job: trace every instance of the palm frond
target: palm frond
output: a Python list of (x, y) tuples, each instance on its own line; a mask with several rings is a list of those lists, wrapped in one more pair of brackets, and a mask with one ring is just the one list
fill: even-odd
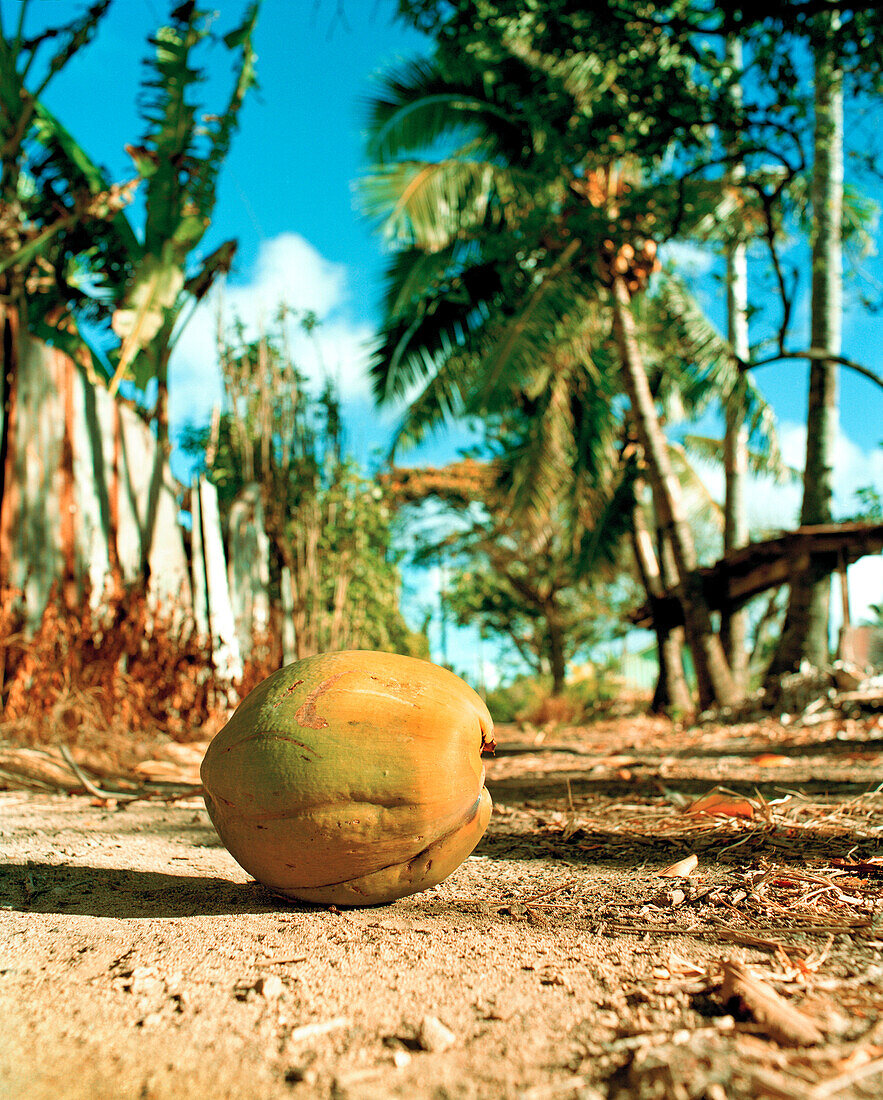
[[(380, 332), (371, 360), (370, 370), (376, 399), (381, 403), (405, 396), (411, 388), (431, 375), (448, 356), (460, 351), (477, 338), (493, 305), (497, 304), (501, 290), (499, 271), (494, 264), (478, 264), (467, 268), (438, 288), (434, 296), (417, 299), (409, 310), (402, 301), (402, 309), (387, 320)], [(406, 275), (408, 257), (397, 257), (393, 265), (393, 284), (399, 284)]]
[(658, 309), (657, 319), (664, 346), (679, 357), (684, 368), (678, 376), (681, 395), (688, 412), (695, 416), (705, 410), (712, 401), (725, 404), (733, 402), (748, 428), (749, 439), (758, 451), (767, 455), (770, 471), (781, 465), (774, 414), (751, 376), (743, 369), (730, 344), (713, 326), (680, 279), (670, 276), (660, 282), (654, 301)]
[(417, 445), (445, 422), (462, 415), (464, 404), (463, 395), (470, 371), (469, 358), (459, 355), (450, 355), (445, 358), (431, 374), (423, 389), (411, 399), (394, 436), (390, 451), (391, 456), (402, 449)]
[(593, 494), (592, 522), (584, 526), (579, 539), (578, 570), (581, 575), (591, 575), (601, 566), (615, 561), (623, 539), (631, 529), (635, 502), (635, 488), (638, 472), (636, 461), (631, 460), (621, 464), (616, 470), (606, 491)]
[(496, 147), (504, 130), (510, 140), (520, 141), (521, 130), (516, 120), (489, 98), (487, 88), (478, 78), (474, 70), (460, 74), (462, 79), (452, 80), (433, 59), (420, 58), (406, 61), (384, 73), (379, 79), (379, 92), (367, 102), (368, 154), (371, 160), (381, 163), (419, 151), (427, 151), (437, 143), (478, 139), (489, 152)]
[(670, 461), (683, 490), (689, 518), (693, 521), (710, 518), (716, 527), (723, 531), (723, 509), (719, 502), (715, 500), (707, 486), (689, 459), (682, 445), (670, 441), (668, 446)]
[(403, 160), (376, 167), (360, 181), (359, 192), (362, 209), (369, 219), (379, 224), (386, 239), (397, 244), (415, 244), (432, 252), (444, 247), (453, 239), (481, 229), (489, 229), (502, 222), (507, 206), (526, 201), (532, 190), (532, 178), (526, 173), (505, 169), (491, 162), (457, 155), (441, 160)]
[[(757, 476), (770, 477), (781, 483), (796, 481), (802, 475), (798, 469), (785, 465), (777, 451), (771, 455), (769, 450), (750, 449), (748, 453), (749, 471)], [(719, 465), (722, 460), (724, 443), (723, 439), (687, 433), (681, 440), (687, 453), (710, 465)]]
[(577, 329), (581, 320), (585, 299), (585, 283), (571, 267), (581, 247), (580, 240), (573, 240), (549, 266), (538, 271), (531, 271), (517, 303), (510, 305), (510, 314), (497, 325), (490, 342), (490, 349), (481, 364), (481, 376), (467, 410), (475, 413), (505, 407), (514, 391), (523, 387), (526, 378), (530, 377), (538, 364)]
[(453, 292), (454, 284), (460, 277), (482, 261), (481, 247), (475, 242), (456, 239), (443, 249), (433, 252), (414, 247), (395, 252), (389, 258), (384, 276), (385, 284), (382, 306), (386, 319), (406, 320), (413, 316), (420, 303), (448, 289)]

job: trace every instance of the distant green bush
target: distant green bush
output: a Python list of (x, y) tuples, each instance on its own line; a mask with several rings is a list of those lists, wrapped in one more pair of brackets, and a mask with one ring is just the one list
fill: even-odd
[(619, 695), (619, 685), (614, 675), (607, 668), (597, 668), (589, 674), (567, 684), (563, 693), (556, 696), (552, 692), (552, 677), (531, 675), (520, 676), (485, 693), (486, 702), (496, 723), (529, 722), (535, 724), (544, 724), (549, 722), (576, 723), (587, 720)]

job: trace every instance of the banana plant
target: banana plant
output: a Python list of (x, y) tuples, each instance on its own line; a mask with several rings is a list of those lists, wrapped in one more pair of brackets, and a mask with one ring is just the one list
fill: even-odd
[[(27, 0), (21, 6), (16, 38), (0, 37), (0, 137), (4, 219), (18, 211), (28, 230), (0, 260), (0, 277), (32, 278), (34, 262), (51, 261), (52, 281), (66, 291), (71, 321), (55, 342), (89, 344), (75, 328), (74, 316), (94, 319), (112, 305), (112, 327), (121, 343), (110, 355), (109, 386), (113, 394), (126, 376), (142, 391), (153, 377), (165, 391), (168, 359), (195, 303), (207, 294), (215, 278), (230, 269), (236, 242), (226, 241), (195, 266), (191, 257), (211, 223), (219, 171), (228, 152), (244, 98), (255, 82), (255, 54), (252, 41), (261, 0), (251, 2), (240, 25), (223, 38), (226, 47), (237, 55), (233, 85), (226, 107), (219, 114), (201, 116), (193, 92), (205, 75), (193, 63), (197, 49), (210, 35), (211, 15), (190, 2), (175, 7), (168, 22), (151, 41), (155, 53), (147, 60), (143, 99), (146, 130), (139, 145), (128, 145), (139, 179), (114, 186), (75, 139), (39, 98), (50, 78), (93, 35), (111, 0), (93, 4), (79, 20), (25, 44), (21, 38)], [(41, 40), (62, 39), (35, 91), (24, 90)], [(136, 183), (143, 184), (146, 219), (141, 233), (124, 213)], [(49, 309), (44, 298), (33, 311), (34, 321), (47, 335), (53, 329), (42, 321)], [(35, 152), (31, 169), (25, 172), (19, 153), (27, 139)], [(92, 352), (95, 370), (107, 372), (107, 359)], [(51, 220), (41, 208), (56, 212)]]
[[(210, 37), (211, 17), (190, 1), (176, 6), (154, 37), (142, 88), (146, 129), (139, 145), (129, 147), (139, 179), (114, 186), (40, 98), (51, 76), (92, 36), (110, 1), (102, 0), (71, 24), (27, 41), (23, 37), (25, 1), (14, 36), (4, 36), (0, 12), (0, 148), (3, 154), (2, 221), (17, 218), (17, 246), (0, 255), (0, 282), (17, 287), (29, 330), (85, 362), (94, 382), (104, 376), (113, 395), (125, 377), (143, 391), (153, 378), (158, 386), (155, 419), (159, 446), (141, 536), (142, 580), (146, 583), (163, 467), (168, 454), (168, 363), (174, 347), (194, 309), (218, 276), (230, 269), (237, 244), (227, 240), (198, 264), (191, 260), (209, 225), (216, 198), (218, 174), (227, 154), (245, 96), (255, 82), (255, 54), (252, 42), (261, 0), (250, 3), (240, 24), (222, 40), (236, 60), (232, 90), (221, 113), (202, 116), (194, 91), (204, 75), (196, 65), (197, 50)], [(108, 357), (89, 342), (78, 320), (103, 321), (109, 315), (120, 345)], [(38, 48), (59, 41), (34, 92), (24, 91)], [(139, 233), (125, 211), (135, 185), (142, 185), (146, 218)], [(4, 434), (15, 418), (5, 415)], [(28, 144), (28, 171), (21, 153)]]
[(236, 243), (228, 240), (193, 269), (190, 259), (209, 226), (216, 199), (218, 174), (228, 152), (246, 94), (255, 84), (255, 53), (252, 41), (261, 0), (250, 4), (240, 25), (223, 39), (225, 46), (237, 55), (233, 87), (225, 108), (219, 114), (202, 116), (192, 93), (204, 75), (195, 65), (194, 54), (210, 33), (210, 15), (189, 1), (173, 9), (169, 24), (160, 29), (153, 40), (154, 54), (147, 62), (144, 115), (148, 126), (140, 144), (127, 147), (145, 187), (146, 217), (143, 234), (131, 256), (131, 272), (121, 301), (112, 318), (113, 329), (120, 340), (109, 391), (115, 393), (123, 379), (132, 374), (136, 387), (142, 391), (153, 377), (159, 385), (158, 422), (164, 418), (169, 357), (195, 303), (206, 295), (216, 277), (230, 268)]
[[(107, 243), (106, 222), (116, 216), (126, 197), (122, 190), (93, 186), (77, 165), (69, 178), (58, 158), (59, 148), (41, 146), (41, 98), (54, 78), (93, 38), (111, 0), (100, 0), (68, 23), (52, 27), (35, 36), (25, 35), (29, 0), (19, 0), (14, 26), (7, 26), (0, 6), (0, 590), (9, 583), (13, 548), (13, 530), (17, 521), (15, 500), (20, 340), (52, 310), (66, 309), (71, 301), (84, 298), (75, 276), (84, 274)], [(95, 225), (91, 240), (84, 226)]]
[(127, 376), (142, 393), (152, 380), (156, 383), (155, 423), (158, 447), (141, 536), (141, 579), (147, 582), (164, 463), (170, 451), (168, 411), (168, 368), (172, 352), (196, 305), (206, 296), (216, 278), (230, 270), (237, 244), (229, 239), (194, 267), (191, 257), (209, 227), (217, 195), (217, 182), (247, 93), (256, 83), (253, 37), (261, 0), (250, 3), (240, 24), (222, 40), (236, 58), (233, 85), (225, 108), (219, 114), (201, 115), (193, 92), (204, 76), (194, 61), (198, 49), (210, 35), (210, 15), (190, 1), (175, 8), (152, 42), (154, 53), (146, 63), (144, 113), (147, 126), (140, 145), (127, 147), (145, 187), (146, 216), (143, 233), (130, 253), (128, 275), (121, 298), (112, 316), (112, 326), (121, 343), (112, 357), (113, 372), (108, 388), (113, 396)]

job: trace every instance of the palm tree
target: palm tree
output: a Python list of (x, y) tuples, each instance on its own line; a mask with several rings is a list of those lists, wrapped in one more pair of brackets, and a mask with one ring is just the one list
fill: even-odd
[[(635, 234), (634, 227), (660, 197), (651, 187), (642, 188), (633, 170), (598, 164), (587, 150), (577, 148), (568, 165), (559, 163), (560, 149), (547, 158), (534, 116), (519, 114), (462, 61), (452, 76), (440, 62), (419, 62), (391, 74), (373, 104), (370, 125), (375, 166), (362, 185), (366, 206), (398, 248), (390, 263), (384, 325), (373, 363), (375, 392), (380, 401), (403, 396), (422, 386), (407, 412), (402, 431), (410, 438), (452, 413), (486, 415), (519, 399), (553, 363), (557, 349), (573, 347), (608, 390), (615, 380), (627, 396), (659, 517), (669, 533), (687, 633), (699, 675), (701, 702), (731, 703), (738, 697), (701, 589), (695, 550), (643, 358), (632, 300), (655, 265), (653, 241)], [(612, 312), (618, 354), (612, 359), (603, 341), (588, 341), (586, 317), (601, 310)], [(511, 61), (523, 87), (537, 70), (522, 58)], [(706, 216), (713, 187), (697, 190)], [(546, 470), (533, 470), (534, 493), (546, 482)], [(722, 362), (733, 376), (738, 366), (730, 353)], [(602, 387), (594, 387), (594, 407), (605, 400)]]

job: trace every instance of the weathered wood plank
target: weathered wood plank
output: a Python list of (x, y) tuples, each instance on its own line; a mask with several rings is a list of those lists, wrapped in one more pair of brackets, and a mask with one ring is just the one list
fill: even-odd
[[(715, 610), (736, 610), (756, 595), (789, 582), (791, 577), (807, 567), (811, 556), (819, 560), (829, 559), (832, 574), (841, 560), (846, 566), (867, 555), (883, 551), (883, 523), (850, 523), (802, 527), (767, 540), (752, 543), (730, 552), (712, 566), (701, 570), (703, 587), (710, 606)], [(659, 599), (653, 601), (656, 609), (668, 625), (680, 625), (683, 621), (678, 593), (668, 589)], [(630, 619), (637, 626), (650, 628), (654, 622), (652, 605), (647, 602), (631, 614)]]

